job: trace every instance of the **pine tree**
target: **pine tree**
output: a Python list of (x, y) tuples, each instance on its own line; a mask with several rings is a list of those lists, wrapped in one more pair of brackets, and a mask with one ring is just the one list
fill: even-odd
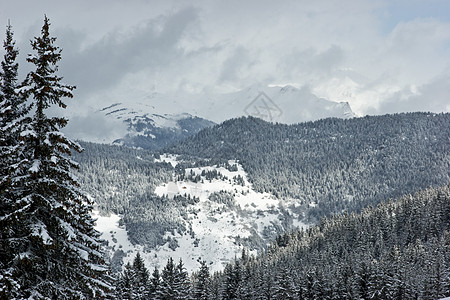
[(176, 273), (176, 267), (174, 263), (172, 258), (169, 258), (165, 267), (164, 268), (162, 272), (161, 279), (161, 284), (159, 285), (159, 289), (157, 290), (156, 297), (155, 299), (159, 299), (170, 300), (176, 299), (176, 292), (174, 286), (175, 279)]
[(286, 299), (286, 300), (290, 299), (294, 299), (294, 289), (292, 280), (291, 276), (287, 267), (283, 266), (278, 271), (275, 277), (274, 288), (274, 299)]
[(29, 119), (25, 116), (29, 109), (26, 103), (26, 97), (18, 91), (20, 87), (17, 83), (18, 71), (18, 65), (16, 59), (19, 52), (15, 46), (12, 28), (9, 23), (6, 32), (6, 39), (3, 45), (6, 52), (1, 63), (0, 78), (0, 226), (1, 230), (0, 235), (0, 298), (15, 297), (20, 289), (20, 283), (14, 279), (12, 274), (16, 258), (16, 252), (25, 239), (19, 237), (23, 237), (19, 215), (25, 209), (27, 205), (24, 201), (20, 201), (23, 190), (23, 176), (27, 167), (27, 161), (23, 152), (24, 148), (24, 143), (20, 136), (21, 131), (25, 131)]
[(161, 281), (159, 270), (155, 267), (149, 282), (149, 297), (152, 299), (156, 298), (156, 294), (160, 285)]
[(210, 276), (209, 269), (206, 263), (206, 261), (201, 261), (201, 265), (198, 274), (197, 274), (193, 292), (193, 295), (194, 299), (205, 300), (207, 300), (209, 295)]
[(124, 267), (124, 271), (120, 274), (116, 284), (116, 298), (119, 299), (125, 299), (130, 300), (134, 299), (135, 295), (134, 290), (134, 281), (135, 275), (134, 270), (131, 264), (128, 262)]
[(133, 269), (134, 273), (133, 286), (135, 292), (135, 296), (134, 299), (145, 299), (147, 298), (149, 293), (148, 288), (149, 275), (148, 270), (145, 266), (144, 261), (140, 255), (140, 253), (138, 252), (133, 262)]
[(176, 272), (175, 276), (174, 285), (175, 295), (176, 295), (175, 299), (182, 300), (184, 300), (189, 299), (190, 291), (190, 283), (189, 279), (188, 274), (181, 259), (176, 267)]
[(67, 119), (47, 116), (45, 111), (53, 105), (65, 108), (63, 97), (73, 98), (71, 92), (75, 87), (61, 83), (62, 78), (56, 75), (58, 68), (57, 64), (61, 57), (61, 51), (54, 43), (56, 38), (49, 35), (49, 19), (45, 17), (40, 37), (36, 37), (31, 44), (37, 55), (30, 55), (26, 60), (35, 66), (35, 70), (30, 72), (25, 81), (26, 86), (22, 90), (33, 102), (34, 114), (31, 121), (31, 129), (22, 135), (26, 142), (24, 151), (29, 157), (30, 167), (24, 183), (25, 194), (18, 201), (25, 204), (21, 211), (16, 211), (17, 218), (21, 223), (21, 232), (16, 233), (18, 240), (22, 241), (17, 248), (12, 274), (20, 285), (20, 297), (49, 298), (66, 298), (77, 299), (105, 297), (110, 287), (107, 267), (105, 263), (98, 232), (94, 228), (94, 221), (90, 215), (92, 204), (79, 188), (77, 179), (70, 171), (79, 166), (67, 157), (73, 151), (82, 151), (78, 144), (67, 139), (59, 130), (67, 124)]
[(224, 280), (222, 288), (222, 299), (239, 299), (243, 293), (242, 288), (241, 276), (242, 278), (242, 271), (240, 262), (236, 259), (233, 265), (229, 264), (225, 266), (224, 273)]

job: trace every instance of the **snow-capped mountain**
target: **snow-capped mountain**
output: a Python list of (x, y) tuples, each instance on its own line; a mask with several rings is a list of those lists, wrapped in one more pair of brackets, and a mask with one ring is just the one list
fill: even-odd
[(316, 96), (307, 88), (297, 88), (291, 85), (281, 86), (270, 86), (254, 85), (242, 90), (232, 93), (225, 94), (205, 95), (203, 112), (197, 115), (208, 115), (208, 118), (218, 123), (234, 117), (247, 116), (252, 116), (260, 118), (270, 122), (276, 122), (288, 124), (292, 124), (332, 117), (343, 118), (349, 118), (356, 117), (347, 102), (333, 102)]
[(214, 123), (205, 119), (193, 116), (187, 113), (175, 114), (158, 114), (154, 106), (147, 105), (142, 103), (116, 103), (101, 109), (105, 116), (117, 119), (123, 121), (127, 127), (127, 134), (121, 138), (115, 140), (114, 143), (128, 146), (154, 150), (162, 148), (196, 133), (206, 127), (214, 125)]
[[(356, 117), (347, 102), (335, 102), (317, 97), (307, 87), (299, 88), (290, 85), (282, 86), (273, 86), (253, 85), (242, 90), (229, 93), (169, 93), (165, 94), (153, 93), (142, 98), (139, 103), (127, 101), (126, 105), (134, 110), (134, 106), (148, 113), (171, 114), (177, 115), (186, 113), (219, 123), (232, 118), (251, 115), (269, 121), (290, 124), (316, 120), (329, 117), (347, 118)], [(121, 108), (116, 107), (115, 110), (122, 109), (125, 104), (121, 104)]]
[(246, 116), (253, 116), (272, 122), (291, 124), (321, 119), (329, 117), (346, 118), (356, 117), (347, 102), (335, 102), (320, 98), (311, 93), (307, 88), (297, 88), (289, 85), (285, 86), (271, 86), (254, 85), (236, 92), (219, 94), (205, 93), (200, 94), (180, 93), (165, 94), (153, 93), (142, 99), (111, 104), (99, 109), (104, 118), (99, 119), (99, 123), (105, 118), (115, 122), (121, 121), (127, 129), (122, 136), (114, 138), (115, 143), (152, 150), (162, 148), (196, 133), (202, 129), (235, 117)]

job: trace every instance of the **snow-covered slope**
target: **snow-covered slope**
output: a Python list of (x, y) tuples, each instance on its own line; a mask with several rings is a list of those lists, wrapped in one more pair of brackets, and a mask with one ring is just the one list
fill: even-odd
[(66, 129), (66, 133), (73, 138), (87, 141), (107, 143), (114, 142), (120, 144), (147, 149), (159, 149), (190, 136), (202, 129), (235, 117), (250, 116), (258, 117), (267, 121), (291, 124), (316, 120), (329, 117), (346, 118), (356, 117), (347, 102), (335, 102), (320, 98), (311, 93), (309, 89), (290, 86), (270, 86), (254, 85), (236, 92), (219, 94), (206, 92), (201, 94), (183, 93), (173, 93), (161, 94), (156, 92), (145, 96), (133, 97), (133, 99), (122, 99), (118, 102), (111, 102), (95, 108), (89, 115), (82, 118), (76, 116), (70, 117), (71, 121)]
[(127, 134), (121, 138), (115, 140), (114, 143), (134, 147), (138, 147), (153, 150), (162, 148), (196, 133), (206, 127), (214, 125), (211, 121), (193, 116), (187, 113), (173, 114), (159, 114), (157, 109), (154, 106), (143, 103), (116, 103), (101, 109), (101, 112), (107, 117), (119, 120), (125, 123), (127, 127)]
[[(253, 190), (241, 165), (234, 161), (229, 161), (230, 165), (235, 166), (232, 170), (222, 167), (210, 166), (186, 169), (186, 176), (202, 178), (199, 182), (188, 180), (167, 182), (157, 187), (155, 193), (161, 196), (166, 195), (173, 197), (177, 195), (185, 195), (197, 200), (195, 204), (189, 206), (189, 213), (184, 219), (188, 231), (182, 235), (177, 232), (173, 233), (166, 232), (167, 243), (154, 249), (145, 249), (140, 245), (134, 245), (129, 241), (125, 227), (120, 225), (120, 216), (112, 214), (108, 216), (101, 216), (96, 213), (97, 223), (97, 229), (103, 233), (102, 238), (108, 241), (111, 256), (118, 250), (124, 251), (123, 263), (132, 261), (138, 251), (145, 260), (147, 267), (151, 269), (155, 267), (162, 268), (170, 257), (177, 261), (181, 258), (189, 272), (198, 269), (200, 260), (208, 261), (211, 271), (222, 270), (225, 264), (240, 256), (244, 245), (253, 249), (250, 253), (256, 254), (255, 248), (259, 244), (265, 244), (286, 229), (288, 223), (289, 228), (307, 226), (297, 220), (299, 212), (293, 199), (277, 199), (266, 193), (258, 193)], [(208, 180), (205, 174), (209, 171), (217, 171), (222, 177)], [(174, 156), (162, 155), (161, 160), (176, 165)], [(224, 199), (219, 197), (225, 195)]]
[(334, 102), (315, 96), (308, 88), (297, 88), (293, 86), (272, 86), (254, 85), (236, 92), (219, 94), (206, 92), (201, 94), (179, 93), (165, 94), (153, 93), (138, 101), (128, 101), (123, 104), (118, 104), (110, 107), (107, 114), (114, 111), (114, 115), (119, 116), (123, 115), (129, 118), (131, 113), (138, 114), (148, 113), (161, 115), (168, 114), (180, 115), (186, 113), (219, 123), (231, 118), (250, 115), (270, 121), (290, 124), (320, 119), (328, 117), (349, 118), (356, 116), (347, 102)]
[(351, 109), (349, 104), (345, 102), (335, 102), (320, 98), (311, 93), (309, 89), (305, 88), (300, 89), (289, 85), (285, 86), (269, 86), (254, 85), (238, 92), (226, 94), (210, 95), (203, 102), (208, 104), (200, 115), (208, 115), (210, 119), (218, 123), (230, 118), (249, 115), (261, 118), (267, 121), (291, 124), (316, 120), (329, 117), (350, 118), (356, 116)]

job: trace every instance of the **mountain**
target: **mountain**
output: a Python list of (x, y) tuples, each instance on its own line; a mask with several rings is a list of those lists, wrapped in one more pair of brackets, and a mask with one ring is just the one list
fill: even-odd
[(291, 124), (331, 117), (347, 119), (356, 116), (352, 111), (348, 103), (344, 102), (339, 103), (316, 97), (306, 88), (299, 89), (292, 86), (270, 86), (254, 85), (245, 89), (230, 93), (204, 93), (200, 94), (184, 93), (169, 93), (165, 94), (153, 93), (137, 100), (131, 100), (110, 104), (100, 108), (89, 116), (72, 118), (73, 124), (68, 126), (67, 133), (77, 139), (96, 142), (100, 141), (152, 150), (161, 149), (184, 139), (198, 132), (202, 129), (232, 118), (243, 116), (250, 116), (257, 117), (270, 122), (276, 122)]
[[(193, 93), (153, 93), (140, 98), (139, 102), (148, 104), (147, 110), (154, 110), (156, 107), (159, 114), (178, 114), (187, 113), (219, 123), (229, 119), (244, 116), (255, 116), (270, 122), (277, 122), (291, 124), (331, 117), (344, 118), (356, 117), (347, 102), (335, 102), (315, 96), (307, 87), (299, 88), (290, 85), (282, 86), (265, 86), (256, 84), (238, 91), (227, 93), (214, 93), (206, 92), (197, 94)], [(136, 104), (128, 104), (133, 106)]]
[(345, 210), (357, 210), (390, 197), (396, 197), (425, 188), (445, 184), (450, 180), (450, 172), (448, 166), (450, 158), (450, 114), (409, 113), (348, 119), (331, 118), (291, 125), (270, 123), (251, 117), (233, 119), (203, 130), (196, 135), (165, 150), (168, 152), (181, 155), (189, 155), (203, 158), (230, 159), (238, 160), (248, 175), (249, 180), (256, 192), (267, 192), (278, 198), (296, 198), (300, 203), (313, 206), (308, 212), (307, 217), (311, 221), (320, 217)]
[(193, 116), (187, 113), (177, 114), (157, 114), (154, 106), (147, 105), (140, 103), (116, 103), (101, 109), (105, 116), (123, 121), (127, 127), (127, 132), (125, 136), (114, 141), (113, 143), (124, 145), (130, 147), (137, 147), (152, 150), (163, 148), (194, 134), (204, 128), (214, 125), (214, 123), (205, 119)]
[(113, 259), (113, 271), (120, 270), (123, 263), (130, 261), (138, 251), (149, 265), (162, 265), (170, 256), (177, 260), (182, 259), (189, 271), (197, 270), (200, 259), (208, 262), (211, 270), (218, 271), (240, 254), (244, 248), (249, 250), (254, 254), (265, 249), (268, 243), (289, 228), (306, 226), (301, 221), (301, 211), (292, 200), (278, 199), (267, 193), (255, 192), (240, 164), (234, 161), (191, 160), (171, 155), (154, 156), (150, 151), (125, 147), (90, 143), (82, 143), (86, 152), (76, 155), (81, 167), (80, 180), (87, 193), (96, 204), (95, 217), (98, 221), (97, 229), (103, 233), (102, 238), (108, 242), (108, 249)]
[(189, 270), (197, 269), (199, 259), (206, 259), (212, 270), (219, 270), (241, 252), (243, 248), (260, 253), (280, 234), (316, 223), (323, 217), (343, 212), (358, 211), (386, 200), (427, 188), (447, 184), (450, 180), (449, 164), (450, 160), (450, 114), (411, 113), (348, 119), (332, 118), (292, 125), (275, 124), (251, 117), (233, 119), (208, 128), (156, 154), (142, 149), (87, 143), (82, 143), (85, 152), (74, 157), (81, 165), (79, 177), (83, 187), (96, 203), (99, 214), (99, 228), (108, 242), (118, 271), (121, 261), (130, 261), (138, 250), (150, 266), (164, 264), (168, 257), (182, 258)]
[(287, 124), (292, 124), (309, 121), (313, 121), (325, 118), (334, 117), (347, 119), (348, 118), (356, 117), (347, 102), (334, 102), (315, 96), (308, 88), (304, 87), (300, 89), (289, 85), (283, 86), (268, 86), (254, 85), (245, 89), (233, 93), (213, 95), (207, 96), (208, 101), (203, 101), (210, 105), (204, 108), (210, 119), (214, 120), (218, 123), (233, 118), (244, 116), (250, 116), (257, 117), (270, 122), (277, 122)]

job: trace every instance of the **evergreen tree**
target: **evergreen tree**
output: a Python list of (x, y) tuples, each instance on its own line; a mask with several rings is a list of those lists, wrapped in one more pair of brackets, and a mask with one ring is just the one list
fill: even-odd
[(16, 252), (18, 245), (24, 242), (22, 231), (19, 214), (26, 208), (27, 203), (22, 201), (23, 187), (23, 177), (27, 167), (27, 160), (24, 154), (24, 143), (20, 136), (21, 131), (25, 131), (29, 119), (25, 116), (29, 109), (26, 103), (26, 97), (17, 90), (21, 87), (17, 84), (18, 70), (18, 64), (16, 60), (18, 51), (13, 40), (13, 32), (10, 23), (6, 31), (6, 38), (3, 45), (5, 50), (4, 59), (1, 63), (0, 78), (0, 226), (1, 230), (0, 235), (0, 297), (15, 297), (20, 289), (20, 283), (14, 279), (12, 274), (17, 257)]
[(16, 217), (21, 226), (21, 231), (14, 234), (19, 242), (16, 248), (15, 259), (11, 268), (11, 274), (20, 286), (19, 298), (66, 298), (77, 299), (106, 297), (110, 287), (107, 267), (105, 263), (98, 232), (94, 228), (94, 221), (90, 215), (92, 204), (80, 190), (76, 178), (70, 171), (79, 165), (68, 158), (72, 150), (79, 151), (83, 150), (78, 144), (67, 139), (59, 130), (67, 124), (66, 118), (50, 117), (46, 116), (46, 110), (53, 105), (65, 108), (63, 97), (73, 98), (71, 92), (75, 87), (61, 83), (62, 78), (56, 75), (58, 68), (57, 64), (61, 57), (61, 51), (54, 43), (56, 38), (49, 35), (49, 19), (45, 17), (40, 37), (36, 37), (31, 43), (35, 55), (30, 54), (27, 60), (35, 66), (35, 70), (30, 72), (25, 81), (26, 86), (22, 90), (33, 102), (34, 113), (30, 125), (31, 129), (22, 135), (26, 142), (24, 152), (30, 162), (28, 173), (24, 178), (24, 192), (17, 201), (24, 204), (20, 211), (15, 211)]
[(117, 299), (125, 299), (130, 300), (134, 299), (135, 295), (134, 290), (134, 281), (135, 275), (134, 270), (131, 264), (128, 262), (125, 266), (123, 271), (122, 274), (120, 274), (116, 284), (116, 295)]
[(156, 298), (156, 294), (160, 285), (161, 281), (159, 270), (155, 267), (149, 282), (149, 297), (152, 299)]
[(134, 299), (145, 299), (147, 298), (149, 293), (148, 288), (149, 275), (148, 270), (144, 265), (144, 261), (140, 255), (140, 253), (138, 252), (133, 262), (133, 268), (134, 274), (133, 287), (135, 292), (135, 296)]
[(161, 279), (161, 283), (158, 290), (156, 294), (156, 299), (172, 300), (176, 299), (176, 295), (177, 295), (174, 284), (175, 283), (176, 271), (176, 267), (174, 263), (172, 258), (169, 258), (166, 265), (163, 270), (162, 272)]
[(200, 264), (201, 264), (198, 274), (197, 274), (193, 292), (193, 295), (194, 299), (205, 300), (207, 300), (209, 295), (210, 276), (209, 269), (206, 263), (207, 262), (203, 260)]
[(286, 300), (290, 299), (294, 299), (294, 291), (292, 279), (288, 269), (286, 266), (282, 266), (275, 278), (274, 287), (274, 299)]
[(176, 267), (176, 273), (174, 283), (174, 287), (176, 296), (175, 299), (182, 300), (189, 299), (190, 291), (190, 283), (189, 279), (188, 274), (181, 259)]
[(240, 299), (243, 293), (242, 284), (241, 280), (242, 272), (240, 261), (236, 259), (233, 264), (229, 264), (225, 267), (223, 277), (224, 275), (224, 280), (222, 290), (222, 299)]

